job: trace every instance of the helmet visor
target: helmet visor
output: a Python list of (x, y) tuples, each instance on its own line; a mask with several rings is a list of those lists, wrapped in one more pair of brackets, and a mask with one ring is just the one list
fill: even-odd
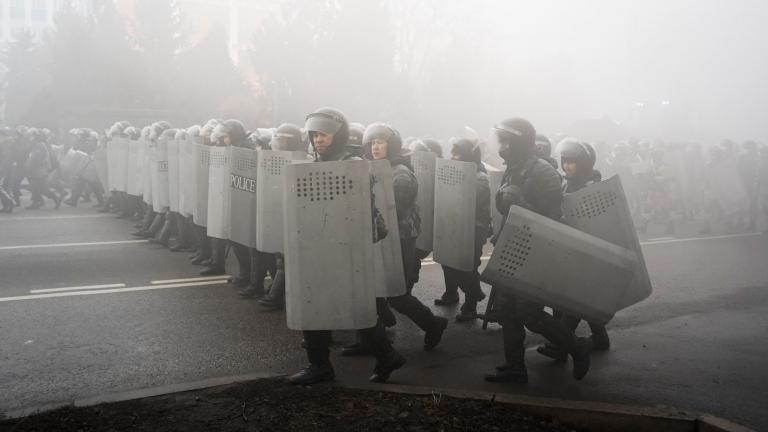
[(306, 117), (305, 129), (309, 131), (315, 131), (330, 135), (335, 135), (340, 129), (343, 121), (335, 116), (325, 113), (312, 113)]

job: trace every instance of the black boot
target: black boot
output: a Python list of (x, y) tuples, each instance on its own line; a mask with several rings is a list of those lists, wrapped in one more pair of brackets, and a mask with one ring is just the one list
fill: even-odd
[(462, 306), (460, 310), (459, 314), (456, 315), (455, 320), (458, 322), (463, 322), (470, 321), (474, 320), (478, 318), (477, 309), (477, 302), (468, 300)]
[(591, 349), (589, 341), (584, 338), (576, 338), (576, 339), (570, 352), (573, 360), (573, 366), (572, 375), (577, 380), (581, 380), (585, 377), (589, 370), (591, 361), (591, 357), (590, 353)]
[(325, 381), (330, 381), (335, 379), (335, 373), (333, 367), (329, 364), (319, 365), (311, 364), (304, 368), (297, 373), (288, 377), (288, 382), (297, 385), (310, 385)]
[(285, 306), (285, 298), (284, 271), (281, 269), (276, 272), (274, 281), (272, 283), (269, 293), (258, 301), (258, 303), (261, 309), (271, 311), (282, 310)]
[(433, 327), (426, 332), (424, 339), (424, 351), (430, 351), (436, 347), (440, 342), (444, 332), (447, 327), (448, 320), (442, 317), (434, 316), (434, 322)]
[(255, 298), (261, 299), (265, 294), (264, 290), (263, 285), (260, 286), (256, 284), (251, 283), (251, 284), (244, 288), (238, 292), (239, 296), (246, 299)]
[(225, 268), (216, 266), (217, 267), (209, 267), (200, 271), (199, 274), (202, 276), (211, 276), (222, 275), (226, 274)]
[(490, 373), (485, 375), (485, 380), (489, 382), (500, 383), (517, 383), (524, 384), (528, 382), (528, 376), (526, 366), (515, 366), (503, 365), (498, 367), (495, 373)]
[(591, 338), (590, 336), (591, 347), (593, 351), (606, 351), (610, 349), (610, 340), (604, 324), (588, 322), (592, 332)]
[(537, 352), (545, 356), (555, 360), (559, 362), (563, 362), (567, 361), (568, 353), (564, 350), (555, 345), (549, 343), (545, 343), (537, 348)]
[(453, 292), (451, 293), (447, 291), (438, 299), (434, 299), (434, 304), (438, 306), (452, 306), (458, 304), (460, 300), (458, 292)]
[(406, 359), (396, 351), (392, 350), (392, 351), (386, 360), (382, 362), (377, 362), (376, 366), (375, 366), (373, 375), (369, 379), (370, 382), (379, 383), (383, 383), (388, 380), (392, 372), (402, 367), (406, 363)]

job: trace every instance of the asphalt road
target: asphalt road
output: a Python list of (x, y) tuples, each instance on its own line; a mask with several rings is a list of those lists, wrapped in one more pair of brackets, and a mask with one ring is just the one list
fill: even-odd
[[(79, 398), (247, 373), (290, 373), (305, 363), (300, 334), (286, 330), (283, 313), (261, 313), (253, 301), (240, 300), (231, 284), (214, 281), (163, 281), (196, 278), (199, 268), (187, 264), (186, 254), (172, 252), (131, 238), (132, 223), (85, 208), (19, 212), (0, 218), (0, 412), (11, 413), (20, 410), (63, 403)], [(670, 407), (722, 416), (760, 430), (768, 430), (768, 371), (765, 366), (768, 352), (768, 236), (758, 234), (734, 235), (715, 233), (707, 238), (648, 238), (643, 247), (655, 290), (651, 298), (618, 314), (610, 324), (611, 351), (593, 356), (593, 368), (583, 382), (572, 381), (569, 366), (554, 364), (532, 350), (542, 340), (532, 335), (528, 355), (529, 385), (490, 385), (481, 376), (503, 361), (499, 326), (482, 332), (478, 324), (451, 324), (441, 345), (431, 354), (421, 351), (422, 334), (403, 316), (393, 334), (396, 346), (408, 359), (408, 364), (392, 376), (392, 383), (518, 393), (540, 396)], [(363, 386), (372, 366), (372, 358), (338, 358), (333, 354), (339, 380)], [(442, 273), (439, 266), (426, 262), (415, 293), (428, 305), (442, 293)], [(432, 307), (437, 313), (452, 318), (457, 309)], [(340, 343), (352, 340), (352, 332), (340, 332), (335, 336)], [(228, 262), (230, 273), (236, 271), (236, 263)]]

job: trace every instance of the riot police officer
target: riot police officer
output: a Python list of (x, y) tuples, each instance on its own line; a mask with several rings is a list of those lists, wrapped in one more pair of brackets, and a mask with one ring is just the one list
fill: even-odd
[(480, 276), (478, 271), (481, 261), (483, 247), (492, 233), (490, 207), (490, 188), (488, 174), (482, 162), (481, 149), (474, 140), (462, 138), (455, 141), (451, 150), (452, 159), (460, 161), (474, 163), (477, 169), (475, 182), (476, 186), (476, 198), (475, 237), (473, 252), (475, 269), (471, 271), (461, 271), (442, 265), (446, 287), (446, 291), (441, 300), (458, 298), (458, 289), (461, 288), (465, 295), (465, 301), (456, 317), (456, 321), (469, 321), (477, 318), (476, 304), (485, 298), (480, 285)]
[[(309, 139), (315, 154), (315, 160), (319, 162), (352, 160), (359, 159), (352, 155), (346, 147), (349, 139), (349, 129), (348, 122), (343, 114), (336, 109), (327, 107), (319, 109), (308, 115), (305, 127), (309, 134)], [(289, 382), (296, 384), (310, 384), (334, 379), (335, 374), (329, 358), (329, 348), (331, 341), (331, 330), (304, 330), (305, 347), (310, 365), (288, 378)], [(376, 365), (370, 380), (376, 382), (385, 382), (393, 371), (403, 366), (406, 361), (392, 346), (386, 335), (380, 319), (373, 328), (360, 330), (361, 335), (371, 349), (376, 359)], [(333, 271), (333, 269), (322, 269), (318, 271)]]
[[(565, 175), (565, 181), (563, 185), (563, 194), (573, 193), (595, 183), (600, 182), (602, 178), (601, 172), (594, 169), (596, 159), (596, 152), (590, 144), (573, 138), (567, 138), (558, 144), (558, 151), (561, 157), (561, 166)], [(592, 350), (599, 351), (609, 350), (610, 342), (604, 323), (588, 322), (592, 333), (590, 340)], [(536, 349), (541, 354), (554, 359), (563, 361), (567, 359), (568, 353), (553, 344), (546, 344)], [(560, 314), (560, 319), (570, 331), (575, 331), (582, 318), (567, 314)]]
[[(561, 217), (561, 204), (562, 200), (561, 177), (550, 164), (539, 158), (535, 151), (535, 141), (536, 131), (530, 122), (521, 118), (509, 118), (494, 126), (495, 137), (498, 141), (499, 154), (507, 166), (499, 189), (496, 194), (497, 210), (506, 217), (512, 204), (522, 207), (558, 221)], [(520, 298), (502, 290), (497, 301), (498, 313), (503, 330), (505, 363), (497, 368), (496, 372), (486, 375), (486, 380), (492, 382), (512, 382), (525, 383), (528, 379), (525, 363), (525, 329), (541, 334), (554, 344), (561, 347), (573, 357), (573, 378), (580, 380), (588, 373), (590, 363), (589, 344), (585, 339), (577, 338), (558, 320), (544, 310), (544, 305)], [(501, 229), (493, 239), (499, 239)]]

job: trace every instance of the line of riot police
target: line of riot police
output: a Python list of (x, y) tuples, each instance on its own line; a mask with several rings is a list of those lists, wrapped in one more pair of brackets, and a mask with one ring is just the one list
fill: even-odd
[[(525, 118), (510, 118), (497, 123), (492, 132), (493, 146), (472, 138), (451, 139), (444, 158), (442, 145), (434, 139), (405, 139), (392, 125), (349, 123), (341, 110), (323, 107), (308, 115), (303, 128), (290, 124), (248, 132), (239, 120), (209, 120), (205, 125), (178, 129), (163, 121), (138, 129), (123, 121), (113, 125), (90, 157), (103, 189), (109, 193), (103, 208), (137, 220), (135, 236), (177, 251), (189, 251), (191, 264), (204, 266), (201, 276), (224, 276), (226, 256), (232, 250), (238, 263), (238, 273), (231, 281), (244, 299), (256, 299), (261, 310), (285, 310), (288, 328), (302, 331), (309, 365), (288, 379), (295, 384), (310, 384), (335, 378), (329, 354), (332, 330), (357, 330), (357, 342), (341, 350), (344, 356), (373, 355), (376, 359), (370, 381), (384, 382), (407, 361), (390, 342), (384, 329), (398, 324), (395, 312), (412, 320), (424, 334), (424, 351), (432, 351), (441, 341), (449, 321), (435, 314), (414, 295), (423, 259), (430, 255), (442, 268), (446, 292), (433, 302), (438, 306), (455, 306), (465, 294), (455, 321), (498, 322), (503, 328), (504, 362), (485, 378), (492, 382), (528, 382), (525, 360), (526, 329), (548, 339), (537, 351), (560, 362), (572, 358), (574, 379), (582, 380), (589, 371), (591, 350), (608, 350), (610, 346), (606, 325), (615, 313), (646, 298), (652, 290), (634, 223), (648, 219), (635, 190), (636, 176), (620, 169), (621, 145), (611, 152), (608, 181), (595, 169), (607, 161), (591, 144), (571, 138), (562, 140), (554, 150), (560, 161), (551, 158), (552, 146)], [(590, 325), (591, 337), (578, 337), (575, 332), (582, 318)], [(493, 253), (484, 271), (480, 273), (483, 252), (490, 240)], [(487, 310), (478, 314), (477, 305), (490, 294)], [(482, 290), (481, 280), (493, 286), (488, 294)]]

